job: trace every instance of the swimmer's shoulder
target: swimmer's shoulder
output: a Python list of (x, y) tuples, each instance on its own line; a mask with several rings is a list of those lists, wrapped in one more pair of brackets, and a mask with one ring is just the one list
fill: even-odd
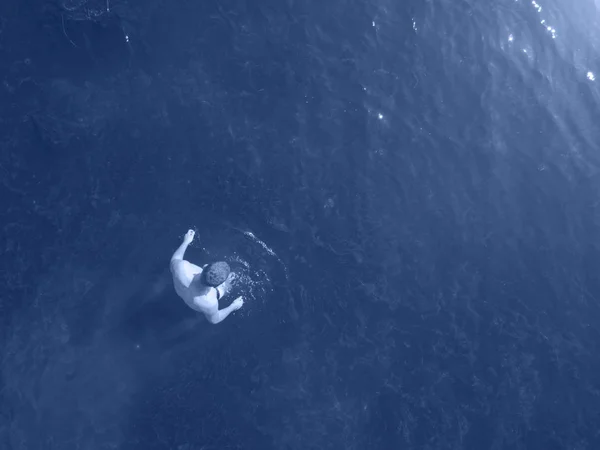
[(210, 314), (217, 310), (218, 310), (218, 301), (216, 297), (211, 291), (204, 293), (195, 293), (195, 295), (191, 296), (192, 307), (197, 310), (206, 314)]
[(170, 268), (173, 273), (180, 271), (185, 272), (189, 276), (194, 276), (202, 273), (203, 268), (196, 265), (186, 260), (172, 260), (170, 264)]

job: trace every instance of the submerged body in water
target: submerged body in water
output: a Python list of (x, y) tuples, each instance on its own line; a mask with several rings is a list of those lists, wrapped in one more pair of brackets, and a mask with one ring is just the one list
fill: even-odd
[(183, 242), (174, 253), (171, 259), (170, 265), (175, 290), (189, 307), (204, 314), (209, 322), (215, 324), (220, 323), (233, 312), (241, 308), (244, 302), (242, 297), (237, 297), (227, 308), (219, 309), (219, 301), (230, 292), (235, 275), (231, 272), (226, 262), (218, 262), (200, 267), (183, 259), (187, 248), (193, 240), (195, 235), (194, 230), (189, 230), (184, 237)]

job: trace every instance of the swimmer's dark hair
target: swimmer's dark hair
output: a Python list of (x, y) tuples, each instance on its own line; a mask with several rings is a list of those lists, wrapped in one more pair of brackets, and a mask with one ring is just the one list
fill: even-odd
[(231, 272), (230, 266), (225, 262), (215, 262), (205, 267), (202, 273), (202, 282), (206, 285), (212, 287), (216, 287), (220, 285), (226, 281), (229, 276)]

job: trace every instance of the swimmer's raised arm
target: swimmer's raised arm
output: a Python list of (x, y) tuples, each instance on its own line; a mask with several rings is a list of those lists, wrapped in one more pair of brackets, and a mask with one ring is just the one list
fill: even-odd
[(217, 303), (212, 311), (206, 311), (205, 315), (209, 322), (213, 324), (217, 324), (221, 322), (226, 318), (234, 311), (239, 310), (243, 306), (244, 302), (242, 297), (237, 297), (228, 307), (218, 310), (218, 305)]
[(182, 261), (188, 246), (190, 245), (193, 240), (195, 236), (195, 232), (193, 230), (189, 230), (184, 237), (182, 243), (176, 250), (173, 254), (171, 258), (171, 265), (178, 261)]

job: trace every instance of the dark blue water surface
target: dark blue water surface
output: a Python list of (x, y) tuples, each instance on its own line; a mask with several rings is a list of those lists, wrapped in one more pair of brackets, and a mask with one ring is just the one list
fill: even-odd
[[(600, 79), (600, 6), (591, 1), (343, 0), (312, 2), (273, 0), (7, 0), (0, 3), (0, 171), (2, 208), (0, 450), (423, 449), (544, 449), (592, 450), (600, 448)], [(225, 258), (241, 274), (236, 294), (246, 296), (246, 306), (215, 327), (197, 316), (174, 294), (168, 260), (189, 227), (199, 236), (186, 257), (199, 264)]]

